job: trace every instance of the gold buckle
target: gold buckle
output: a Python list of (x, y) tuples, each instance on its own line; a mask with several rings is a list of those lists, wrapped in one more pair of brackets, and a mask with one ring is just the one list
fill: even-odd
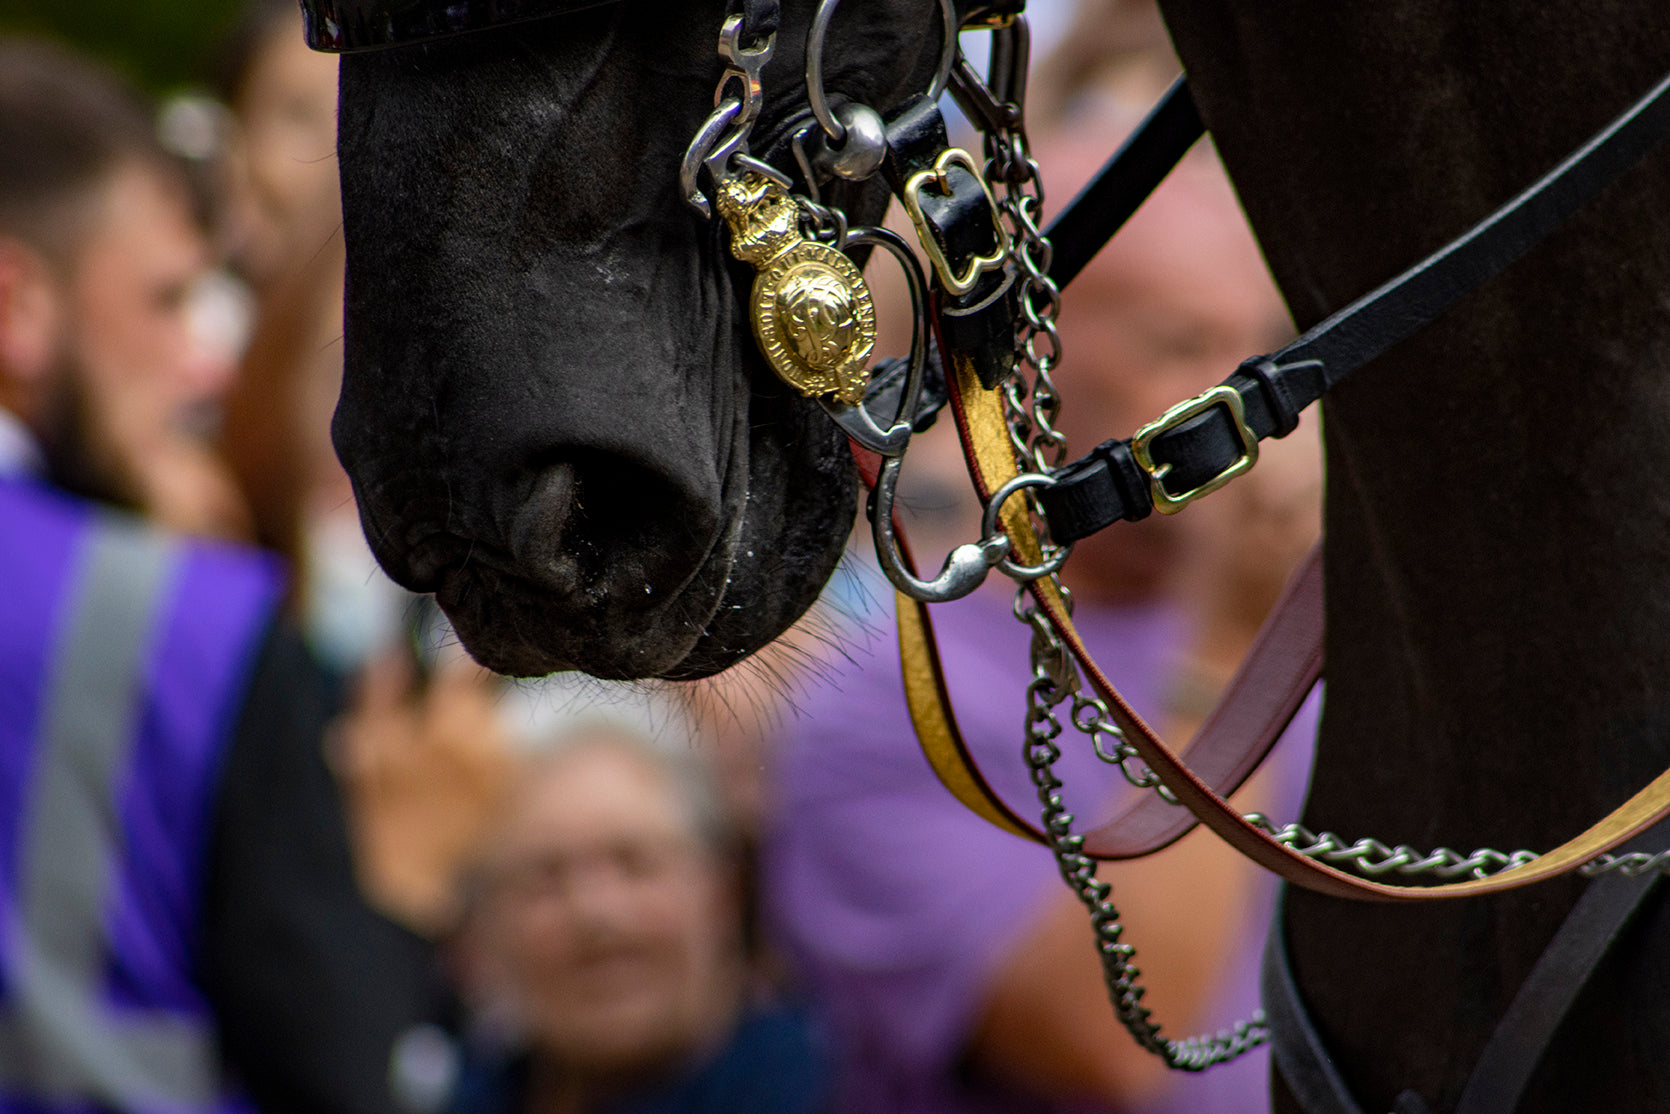
[[(1138, 465), (1148, 475), (1155, 509), (1164, 514), (1175, 514), (1197, 498), (1215, 491), (1252, 468), (1258, 457), (1258, 438), (1246, 423), (1244, 403), (1239, 393), (1231, 386), (1219, 385), (1196, 397), (1173, 406), (1157, 419), (1139, 429), (1132, 439), (1131, 448)], [(1176, 496), (1164, 488), (1163, 479), (1173, 466), (1167, 463), (1155, 464), (1151, 452), (1151, 444), (1158, 436), (1219, 405), (1227, 406), (1243, 447), (1241, 458), (1204, 484)]]
[[(989, 185), (971, 155), (959, 148), (949, 148), (940, 154), (931, 169), (919, 171), (907, 181), (903, 194), (903, 202), (917, 230), (919, 237), (936, 271), (949, 292), (960, 297), (972, 290), (980, 275), (1002, 266), (1010, 251), (1010, 240)], [(997, 249), (990, 254), (974, 256), (964, 274), (956, 274), (922, 209), (919, 197), (922, 188), (930, 182), (935, 182), (944, 196), (951, 197), (952, 189), (947, 172), (951, 165), (962, 165), (980, 185), (985, 195), (997, 240)]]

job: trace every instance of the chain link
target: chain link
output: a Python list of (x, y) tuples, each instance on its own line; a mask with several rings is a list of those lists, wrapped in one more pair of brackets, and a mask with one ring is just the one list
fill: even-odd
[(1670, 874), (1670, 849), (1655, 853), (1635, 852), (1618, 855), (1606, 854), (1600, 856), (1581, 867), (1579, 873), (1586, 877), (1593, 878), (1609, 872), (1616, 872), (1626, 877), (1637, 877), (1654, 872)]
[(1243, 819), (1301, 855), (1334, 865), (1341, 865), (1370, 876), (1395, 872), (1404, 875), (1432, 874), (1441, 879), (1465, 877), (1480, 878), (1531, 862), (1538, 857), (1536, 853), (1522, 850), (1509, 853), (1483, 848), (1464, 854), (1443, 846), (1427, 853), (1404, 845), (1389, 846), (1379, 840), (1366, 838), (1349, 843), (1332, 832), (1314, 832), (1295, 822), (1280, 826), (1263, 814), (1254, 812), (1246, 815)]
[[(701, 187), (701, 172), (705, 167), (716, 180), (724, 177), (734, 159), (748, 159), (750, 135), (764, 102), (761, 73), (775, 51), (775, 32), (750, 40), (744, 40), (745, 21), (739, 13), (725, 18), (718, 41), (718, 54), (726, 64), (714, 92), (714, 110), (698, 131), (686, 151), (680, 167), (680, 190), (685, 203), (705, 218), (711, 217), (711, 206)], [(752, 168), (776, 176), (770, 167), (748, 160)]]
[[(1146, 1006), (1133, 946), (1123, 941), (1124, 930), (1110, 884), (1097, 878), (1098, 863), (1083, 853), (1084, 837), (1076, 834), (1053, 766), (1062, 754), (1057, 741), (1064, 728), (1057, 711), (1066, 704), (1068, 723), (1089, 738), (1098, 756), (1117, 766), (1131, 786), (1168, 793), (1115, 724), (1104, 701), (1082, 681), (1076, 661), (1022, 585), (1017, 589), (1012, 608), (1015, 618), (1031, 630), (1032, 679), (1028, 687), (1024, 756), (1042, 808), (1042, 825), (1062, 878), (1090, 913), (1107, 993), (1116, 1015), (1141, 1048), (1160, 1056), (1171, 1068), (1196, 1072), (1232, 1060), (1269, 1039), (1263, 1012), (1222, 1032), (1173, 1040), (1165, 1037)], [(1057, 426), (1063, 403), (1054, 378), (1064, 353), (1055, 322), (1060, 309), (1060, 291), (1048, 274), (1053, 249), (1043, 233), (1044, 188), (1039, 168), (1029, 149), (1020, 104), (1004, 105), (1008, 124), (985, 135), (986, 177), (1010, 231), (1012, 259), (1017, 271), (1021, 317), (1017, 324), (1017, 371), (1001, 388), (1008, 432), (1019, 470), (1048, 476), (1067, 460), (1067, 441)], [(1029, 492), (1027, 498), (1047, 563), (1057, 552), (1049, 543), (1047, 519)], [(1070, 615), (1073, 597), (1054, 571), (1047, 575)]]

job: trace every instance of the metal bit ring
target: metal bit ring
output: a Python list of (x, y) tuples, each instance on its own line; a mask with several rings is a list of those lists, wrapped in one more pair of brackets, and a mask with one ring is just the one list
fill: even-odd
[[(1051, 486), (1056, 482), (1053, 476), (1041, 473), (1021, 473), (1001, 486), (987, 503), (982, 518), (981, 536), (988, 539), (1000, 534), (999, 523), (1002, 506), (1017, 493), (1030, 488)], [(1006, 575), (1018, 581), (1033, 581), (1061, 570), (1071, 551), (1071, 545), (1056, 547), (1040, 564), (1028, 566), (1019, 565), (1006, 555), (996, 566)]]
[[(838, 145), (846, 139), (846, 128), (833, 111), (825, 92), (822, 63), (828, 28), (840, 0), (819, 0), (807, 38), (806, 51), (806, 82), (809, 106), (832, 143)], [(942, 44), (934, 80), (926, 95), (936, 101), (946, 90), (957, 52), (959, 23), (953, 0), (938, 0), (942, 21)]]

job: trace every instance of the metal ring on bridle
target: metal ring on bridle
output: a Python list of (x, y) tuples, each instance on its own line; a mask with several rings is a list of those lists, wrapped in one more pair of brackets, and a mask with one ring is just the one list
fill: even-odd
[[(1054, 477), (1041, 473), (1021, 473), (1001, 486), (987, 503), (982, 518), (981, 534), (984, 539), (999, 535), (999, 518), (1002, 506), (1014, 495), (1029, 488), (1051, 486), (1056, 482)], [(1018, 565), (1006, 555), (997, 566), (1004, 574), (1018, 581), (1031, 581), (1053, 574), (1061, 569), (1071, 551), (1071, 545), (1058, 547), (1039, 564), (1030, 566)]]
[[(926, 320), (928, 301), (927, 284), (916, 258), (902, 237), (888, 229), (863, 227), (843, 233), (835, 246), (844, 250), (850, 245), (879, 247), (890, 253), (901, 266), (909, 288), (912, 311), (912, 342), (907, 372), (894, 413), (887, 427), (878, 426), (866, 403), (851, 407), (828, 395), (820, 399), (821, 406), (852, 440), (886, 458), (901, 457), (908, 448), (919, 409), (926, 367), (930, 327)], [(890, 489), (884, 493), (879, 513), (890, 522), (893, 510)], [(844, 217), (836, 210), (836, 218), (844, 223)], [(883, 544), (893, 544), (889, 538)]]
[[(832, 143), (840, 144), (846, 138), (846, 128), (836, 117), (829, 103), (823, 83), (822, 58), (828, 28), (840, 0), (819, 0), (808, 35), (806, 47), (806, 82), (809, 106)], [(959, 23), (953, 0), (938, 0), (942, 18), (942, 40), (940, 56), (934, 80), (927, 93), (929, 99), (938, 100), (947, 88), (957, 52)]]

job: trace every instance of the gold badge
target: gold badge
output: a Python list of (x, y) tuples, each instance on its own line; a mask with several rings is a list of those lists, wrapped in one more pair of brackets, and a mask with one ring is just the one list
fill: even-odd
[(758, 272), (751, 296), (751, 319), (757, 342), (777, 375), (805, 396), (812, 397), (830, 393), (849, 406), (862, 404), (868, 381), (867, 364), (877, 336), (872, 298), (858, 268), (840, 250), (806, 238), (800, 231), (799, 209), (784, 189), (763, 175), (747, 173), (725, 179), (719, 186), (716, 206), (731, 230), (731, 251), (738, 259), (752, 264)]

